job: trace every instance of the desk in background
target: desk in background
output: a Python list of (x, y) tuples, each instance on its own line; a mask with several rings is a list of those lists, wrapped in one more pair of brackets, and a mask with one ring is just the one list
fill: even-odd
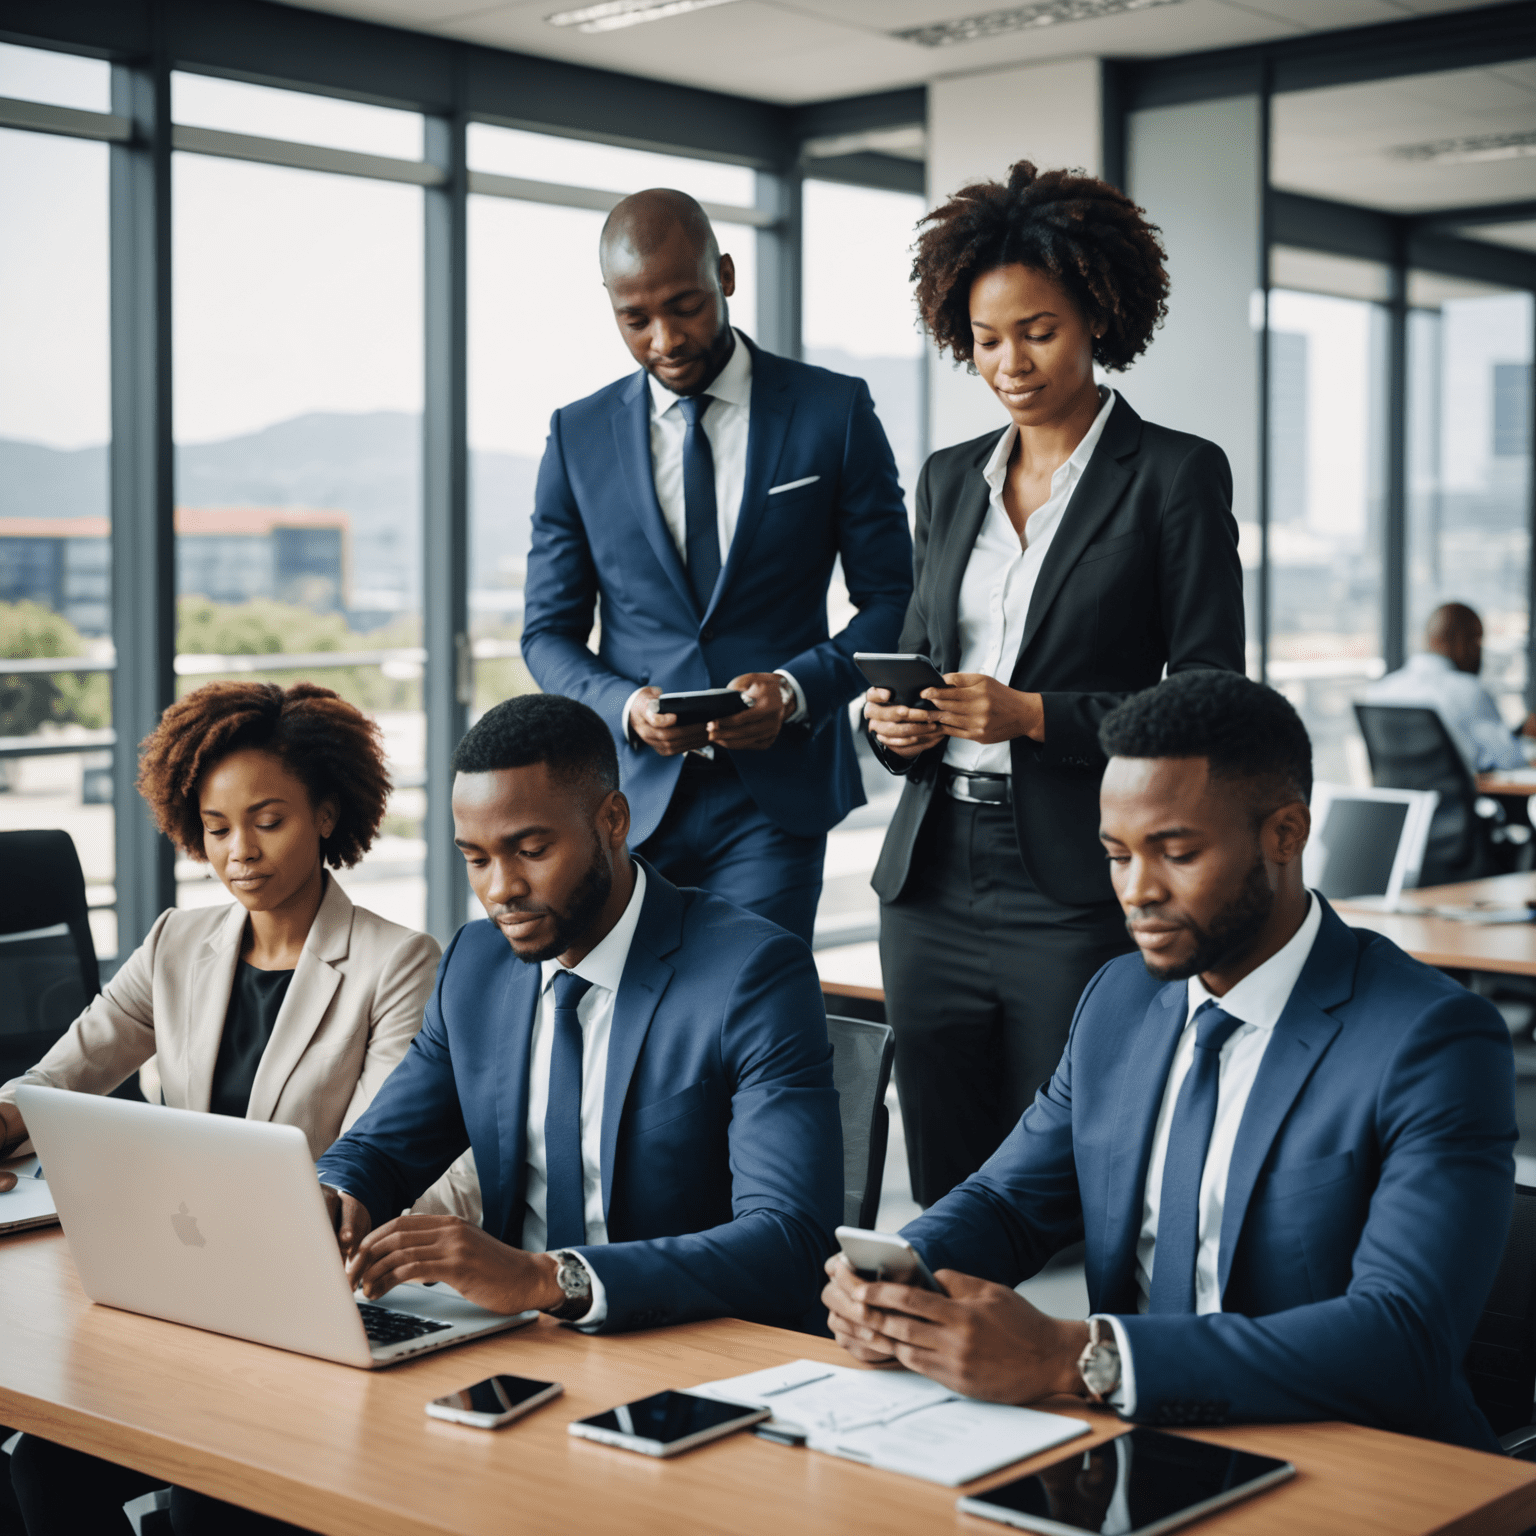
[[(531, 1327), (377, 1372), (365, 1372), (89, 1304), (80, 1290), (63, 1235), (48, 1230), (0, 1240), (0, 1421), (333, 1536), (479, 1536), (627, 1532), (845, 1536), (856, 1531), (998, 1533), (1006, 1528), (956, 1514), (954, 1491), (739, 1435), (665, 1462), (571, 1438), (568, 1421), (660, 1389), (718, 1379), (798, 1357), (848, 1363), (830, 1340), (724, 1320), (624, 1336), (590, 1337), (542, 1319)], [(1362, 1531), (1512, 1536), (1536, 1523), (1536, 1466), (1420, 1440), (1338, 1424), (1236, 1427), (1194, 1435), (1295, 1461), (1295, 1480), (1200, 1525), (1213, 1536), (1358, 1536)], [(498, 1371), (563, 1381), (566, 1395), (505, 1431), (487, 1432), (427, 1419), (424, 1402)], [(1122, 1428), (1111, 1413), (1074, 1402), (1061, 1410), (1092, 1421), (1094, 1444)], [(967, 1486), (970, 1492), (1008, 1480), (1060, 1451)]]
[[(1536, 975), (1536, 923), (1476, 925), (1443, 918), (1373, 910), (1370, 906), (1342, 900), (1333, 903), (1348, 925), (1381, 933), (1419, 960), (1436, 967), (1505, 974)], [(1514, 908), (1536, 898), (1536, 873), (1527, 872), (1438, 887), (1429, 887), (1403, 892), (1402, 903), (1411, 906), (1456, 906), (1481, 904)]]

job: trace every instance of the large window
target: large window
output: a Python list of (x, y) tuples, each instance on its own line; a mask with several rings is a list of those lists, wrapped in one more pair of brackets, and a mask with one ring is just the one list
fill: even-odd
[[(421, 694), (423, 209), (420, 189), (387, 182), (179, 153), (173, 177), (178, 692), (218, 677), (305, 678), (330, 686), (378, 718), (396, 783), (382, 835), (361, 866), (340, 876), (357, 902), (410, 927), (424, 927), (425, 728)], [(340, 147), (409, 153), (421, 122), (401, 113), (323, 102), (319, 133), (338, 123), (354, 136)], [(254, 88), (178, 78), (175, 102), (191, 101), (200, 120), (244, 126)], [(178, 899), (183, 905), (227, 898), (199, 864), (178, 865)], [(259, 101), (272, 134), (298, 134), (309, 120), (302, 98), (294, 121)]]
[(1362, 775), (1352, 704), (1382, 671), (1382, 524), (1385, 490), (1385, 309), (1365, 300), (1277, 288), (1270, 296), (1270, 375), (1269, 680), (1295, 703), (1312, 737), (1318, 778), (1347, 782)]
[[(63, 828), (72, 835), (84, 869), (97, 949), (104, 956), (116, 953), (114, 831), (111, 797), (111, 632), (109, 544), (108, 153), (106, 145), (0, 129), (0, 204), (4, 210), (0, 255), (0, 767), (0, 829)], [(91, 111), (106, 107), (107, 66), (0, 45), (0, 93)], [(92, 670), (55, 670), (50, 659), (77, 658)]]
[[(606, 214), (599, 209), (493, 195), (475, 195), (469, 206), (469, 435), (471, 454), (470, 614), (475, 653), (475, 713), (533, 684), (516, 656), (536, 476), (552, 412), (636, 369), (619, 335), (598, 269), (598, 237)], [(612, 198), (655, 185), (673, 186), (716, 206), (715, 233), (737, 268), (736, 293), (728, 303), (733, 324), (751, 335), (756, 331), (756, 230), (718, 216), (718, 206), (751, 207), (754, 178), (750, 169), (476, 124), (469, 131), (469, 166), (550, 192), (575, 185)]]
[(1409, 590), (1409, 649), (1415, 649), (1427, 615), (1442, 602), (1461, 601), (1479, 610), (1485, 629), (1483, 679), (1512, 727), (1525, 718), (1526, 652), (1530, 530), (1532, 295), (1497, 291), (1416, 273), (1410, 287), (1408, 396)]

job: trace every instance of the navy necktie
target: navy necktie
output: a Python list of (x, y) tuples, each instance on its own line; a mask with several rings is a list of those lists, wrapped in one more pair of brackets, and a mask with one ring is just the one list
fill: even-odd
[(711, 444), (702, 422), (712, 399), (707, 395), (681, 398), (679, 405), (687, 423), (683, 454), (683, 471), (686, 529), (686, 559), (689, 581), (701, 618), (707, 611), (721, 568), (714, 462)]
[(1243, 1022), (1224, 1012), (1210, 999), (1197, 1010), (1194, 1058), (1176, 1100), (1166, 1152), (1156, 1232), (1149, 1312), (1193, 1314), (1196, 1306), (1195, 1274), (1199, 1240), (1199, 1194), (1218, 1105), (1221, 1049)]
[(585, 1242), (585, 1204), (581, 1141), (583, 1035), (577, 1005), (594, 983), (568, 970), (560, 970), (553, 980), (555, 1007), (547, 1108), (544, 1127), (547, 1183), (546, 1204), (546, 1250), (578, 1246)]

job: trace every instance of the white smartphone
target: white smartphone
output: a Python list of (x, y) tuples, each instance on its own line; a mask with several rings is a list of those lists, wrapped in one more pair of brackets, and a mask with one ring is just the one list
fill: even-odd
[(909, 1285), (941, 1294), (946, 1294), (916, 1250), (901, 1236), (839, 1225), (834, 1231), (842, 1251), (851, 1266), (862, 1279)]
[(524, 1415), (563, 1393), (563, 1384), (506, 1375), (497, 1375), (478, 1382), (466, 1388), (429, 1401), (425, 1410), (429, 1416), (478, 1428), (495, 1429)]
[(655, 1457), (670, 1457), (720, 1437), (765, 1421), (772, 1416), (771, 1408), (755, 1408), (668, 1390), (569, 1424), (569, 1434)]

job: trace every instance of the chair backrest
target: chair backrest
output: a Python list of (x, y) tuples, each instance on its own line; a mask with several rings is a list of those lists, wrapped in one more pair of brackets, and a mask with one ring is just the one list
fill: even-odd
[(1475, 810), (1477, 791), (1473, 776), (1436, 710), (1427, 707), (1356, 703), (1353, 708), (1367, 748), (1374, 783), (1380, 787), (1438, 791), (1440, 797), (1431, 826), (1419, 883), (1426, 886), (1475, 877), (1479, 872), (1480, 830)]
[(75, 847), (68, 833), (57, 830), (0, 832), (0, 996), (6, 1000), (0, 1011), (0, 1081), (7, 1080), (34, 1065), (100, 990), (98, 965), (89, 926), (84, 879)]
[(829, 1015), (826, 1023), (832, 1048), (834, 1080), (839, 1094), (844, 1154), (844, 1224), (871, 1229), (876, 1223), (889, 1134), (889, 1115), (885, 1102), (894, 1056), (894, 1034), (888, 1025)]
[(1510, 1227), (1501, 1263), (1465, 1360), (1465, 1369), (1475, 1400), (1499, 1436), (1532, 1423), (1536, 1385), (1536, 1188), (1517, 1185)]

